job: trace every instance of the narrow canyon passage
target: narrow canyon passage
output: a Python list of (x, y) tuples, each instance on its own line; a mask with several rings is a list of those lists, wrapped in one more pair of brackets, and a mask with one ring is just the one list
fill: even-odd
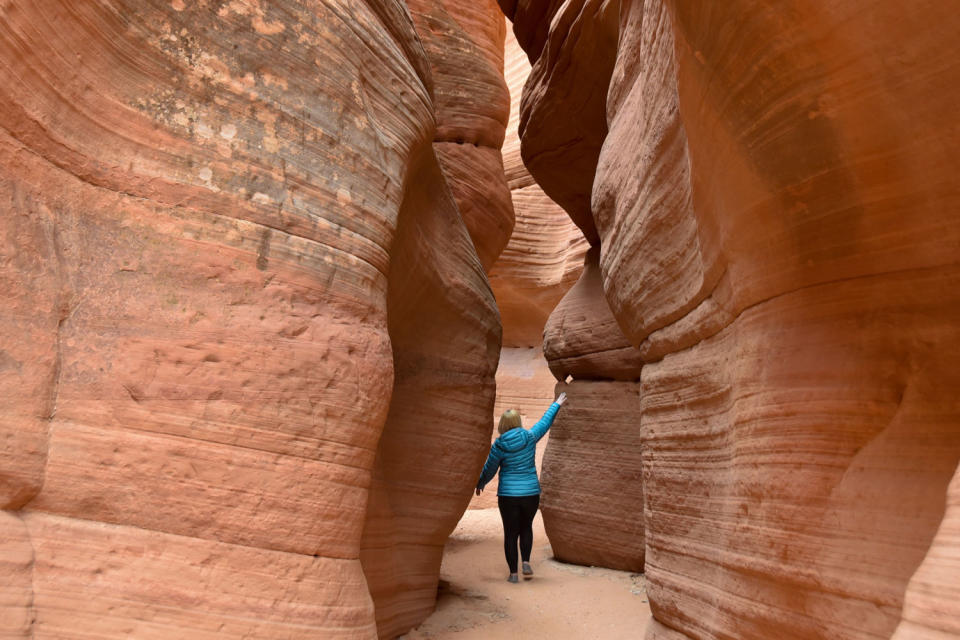
[[(147, 639), (642, 638), (646, 640), (960, 640), (960, 118), (960, 59), (955, 54), (960, 12), (943, 0), (280, 0), (3, 0), (0, 8), (0, 638)], [(472, 494), (502, 411), (516, 407), (529, 428), (561, 390), (569, 397), (538, 452), (542, 483), (533, 582), (507, 584), (493, 482), (479, 499)]]
[(502, 554), (502, 532), (499, 514), (495, 508), (468, 510), (447, 542), (440, 574), (441, 579), (437, 610), (414, 630), (402, 636), (401, 640), (509, 640), (513, 639), (546, 640), (561, 638), (602, 638), (610, 640), (632, 640), (643, 635), (650, 617), (642, 574), (560, 563), (554, 560), (539, 514), (534, 521), (534, 548), (531, 559), (536, 574), (531, 580), (512, 585), (505, 581)]

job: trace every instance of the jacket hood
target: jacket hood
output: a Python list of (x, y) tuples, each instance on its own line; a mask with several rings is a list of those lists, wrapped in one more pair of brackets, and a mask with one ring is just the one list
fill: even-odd
[(497, 439), (496, 444), (502, 449), (507, 452), (515, 452), (524, 448), (527, 444), (529, 433), (524, 429), (519, 427), (510, 430), (503, 434)]

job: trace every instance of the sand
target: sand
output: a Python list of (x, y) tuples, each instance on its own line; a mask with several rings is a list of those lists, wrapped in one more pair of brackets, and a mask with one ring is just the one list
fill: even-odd
[(440, 592), (436, 611), (421, 625), (400, 638), (407, 640), (437, 640), (449, 638), (459, 640), (536, 639), (642, 639), (650, 613), (642, 575), (605, 569), (564, 564), (553, 560), (539, 512), (534, 523), (534, 547), (530, 561), (536, 574), (532, 580), (511, 584), (506, 581), (508, 573), (502, 550), (502, 529), (498, 511), (494, 509), (468, 509), (447, 544), (441, 569)]

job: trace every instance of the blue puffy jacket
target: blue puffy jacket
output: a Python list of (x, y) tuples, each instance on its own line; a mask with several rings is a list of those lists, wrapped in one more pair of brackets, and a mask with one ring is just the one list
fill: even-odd
[(510, 430), (500, 436), (493, 444), (477, 485), (477, 489), (482, 489), (500, 469), (500, 477), (497, 495), (515, 497), (538, 495), (541, 491), (535, 467), (535, 456), (536, 444), (546, 433), (552, 424), (561, 405), (553, 403), (538, 422), (529, 430), (518, 427)]

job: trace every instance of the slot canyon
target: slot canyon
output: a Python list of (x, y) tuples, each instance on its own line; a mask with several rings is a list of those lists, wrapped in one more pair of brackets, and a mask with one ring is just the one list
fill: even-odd
[(531, 425), (561, 390), (569, 397), (541, 447), (542, 524), (557, 562), (643, 574), (650, 615), (645, 640), (960, 640), (960, 64), (954, 51), (960, 15), (946, 0), (724, 0), (0, 0), (0, 638), (398, 638), (422, 624), (435, 609), (445, 545), (467, 508), (496, 507), (495, 489), (473, 496), (501, 411), (515, 407)]

